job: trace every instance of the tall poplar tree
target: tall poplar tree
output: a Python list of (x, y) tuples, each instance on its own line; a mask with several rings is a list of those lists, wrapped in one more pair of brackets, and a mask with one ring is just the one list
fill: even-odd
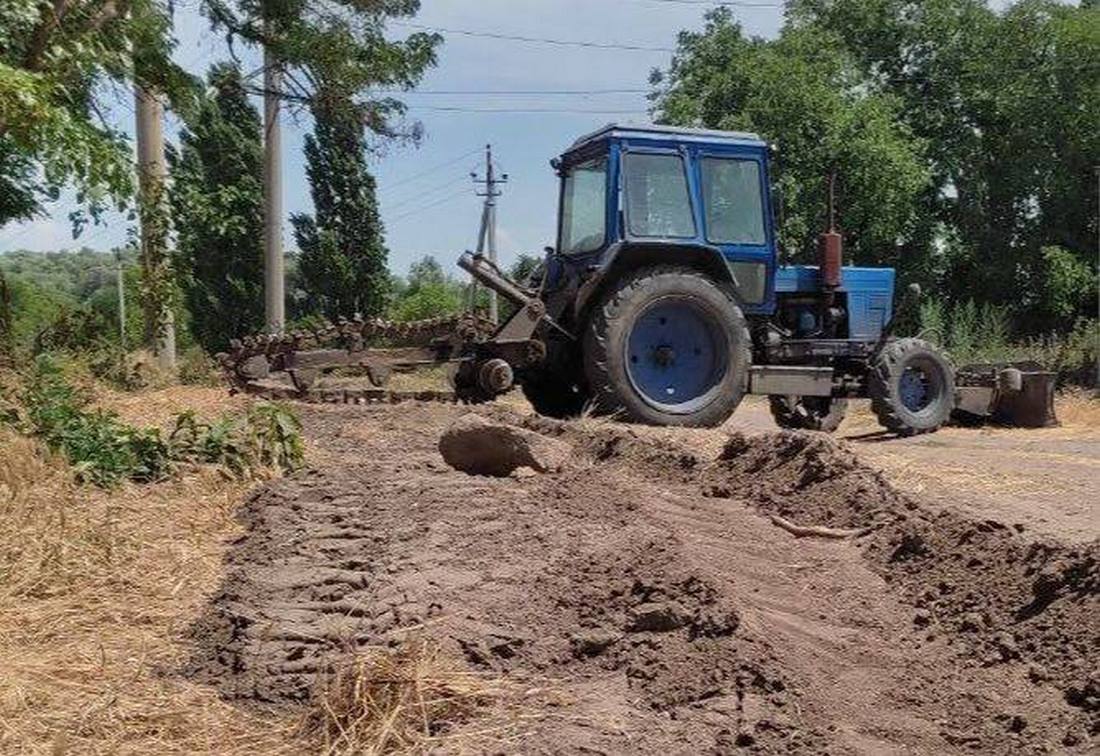
[(239, 70), (229, 63), (213, 66), (208, 77), (212, 93), (203, 100), (195, 121), (180, 133), (180, 152), (169, 154), (173, 184), (170, 197), (177, 237), (175, 266), (190, 318), (190, 326), (196, 341), (209, 351), (224, 349), (230, 339), (261, 330), (264, 322), (262, 260), (262, 149), (260, 116), (248, 99)]
[(373, 316), (381, 313), (385, 306), (389, 283), (384, 233), (375, 196), (375, 180), (367, 168), (363, 125), (356, 109), (340, 98), (321, 100), (314, 105), (315, 131), (305, 138), (306, 168), (316, 215), (299, 214), (291, 218), (300, 252), (299, 269), (310, 308), (331, 318), (356, 315)]

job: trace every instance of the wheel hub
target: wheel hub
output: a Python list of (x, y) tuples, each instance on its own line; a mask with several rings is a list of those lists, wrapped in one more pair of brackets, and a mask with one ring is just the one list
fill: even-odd
[(726, 373), (728, 362), (721, 326), (710, 311), (687, 299), (659, 300), (641, 313), (634, 322), (625, 346), (628, 377), (635, 389), (646, 402), (664, 411), (691, 413), (711, 400), (711, 393), (721, 382)]

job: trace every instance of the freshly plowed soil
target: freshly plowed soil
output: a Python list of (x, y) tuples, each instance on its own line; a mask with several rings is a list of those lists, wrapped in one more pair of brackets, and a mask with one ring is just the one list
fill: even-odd
[[(1038, 539), (1003, 524), (926, 506), (898, 492), (845, 447), (817, 434), (732, 435), (716, 456), (682, 433), (587, 422), (564, 424), (490, 408), (479, 412), (567, 442), (575, 452), (562, 472), (488, 479), (454, 471), (442, 462), (437, 447), (441, 432), (465, 410), (439, 405), (406, 404), (395, 407), (304, 408), (307, 433), (329, 460), (326, 465), (262, 487), (242, 508), (247, 533), (229, 549), (225, 583), (192, 632), (196, 651), (184, 671), (247, 705), (304, 702), (325, 667), (359, 648), (397, 644), (412, 634), (434, 638), (473, 669), (542, 692), (518, 710), (485, 713), (510, 739), (484, 747), (507, 752), (678, 753), (974, 753), (1088, 752), (1100, 738), (1100, 544), (1068, 545)], [(796, 538), (767, 518), (771, 513), (798, 524), (861, 529), (855, 539)], [(473, 720), (449, 734), (495, 730)]]

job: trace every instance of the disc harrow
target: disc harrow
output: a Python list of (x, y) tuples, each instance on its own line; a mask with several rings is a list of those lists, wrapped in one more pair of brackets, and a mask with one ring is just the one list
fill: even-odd
[[(465, 380), (477, 345), (491, 337), (497, 327), (490, 320), (474, 312), (407, 322), (357, 318), (325, 323), (280, 335), (259, 334), (232, 341), (229, 351), (216, 356), (231, 390), (269, 399), (288, 399), (316, 403), (396, 403), (405, 401), (474, 402), (484, 400), (472, 381)], [(395, 390), (384, 388), (393, 372), (405, 372), (430, 365), (448, 365), (454, 390)], [(344, 371), (347, 375), (332, 376), (334, 371)]]

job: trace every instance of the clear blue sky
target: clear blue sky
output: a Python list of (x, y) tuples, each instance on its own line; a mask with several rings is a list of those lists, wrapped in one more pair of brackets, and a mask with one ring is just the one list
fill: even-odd
[[(481, 166), (481, 147), (491, 142), (500, 169), (510, 176), (498, 209), (498, 246), (505, 265), (521, 252), (538, 253), (553, 237), (557, 185), (548, 162), (577, 136), (610, 121), (645, 122), (647, 103), (643, 92), (586, 95), (448, 95), (428, 93), (451, 90), (646, 90), (649, 70), (668, 65), (669, 51), (604, 49), (485, 38), (445, 32), (437, 68), (428, 73), (418, 90), (405, 96), (410, 116), (422, 122), (426, 133), (420, 146), (393, 147), (373, 162), (392, 269), (400, 273), (423, 254), (433, 254), (446, 264), (475, 244), (480, 204), (467, 175)], [(412, 22), (437, 28), (672, 49), (678, 30), (701, 28), (703, 13), (715, 4), (704, 0), (423, 0), (421, 12)], [(0, 251), (19, 248), (41, 250), (86, 246), (105, 250), (124, 242), (133, 225), (120, 215), (109, 215), (106, 226), (90, 228), (74, 242), (67, 215), (75, 206), (71, 192), (49, 207), (50, 217), (27, 224), (10, 224), (0, 231)], [(177, 62), (199, 75), (213, 62), (228, 58), (224, 43), (198, 14), (198, 0), (176, 0)], [(286, 120), (284, 139), (286, 213), (311, 211), (301, 149), (303, 135), (310, 129), (309, 119)], [(734, 7), (734, 12), (751, 35), (775, 36), (782, 22), (781, 7)], [(128, 91), (117, 92), (111, 118), (132, 134), (133, 109)], [(593, 112), (469, 112), (432, 109), (453, 107), (475, 109), (599, 111)], [(242, 54), (246, 69), (258, 67), (258, 54), (249, 50)], [(170, 115), (166, 137), (173, 140), (180, 123)], [(284, 224), (285, 246), (293, 247), (293, 236)], [(410, 28), (394, 25), (393, 36), (412, 32)], [(779, 0), (750, 0), (750, 4), (775, 2)]]

